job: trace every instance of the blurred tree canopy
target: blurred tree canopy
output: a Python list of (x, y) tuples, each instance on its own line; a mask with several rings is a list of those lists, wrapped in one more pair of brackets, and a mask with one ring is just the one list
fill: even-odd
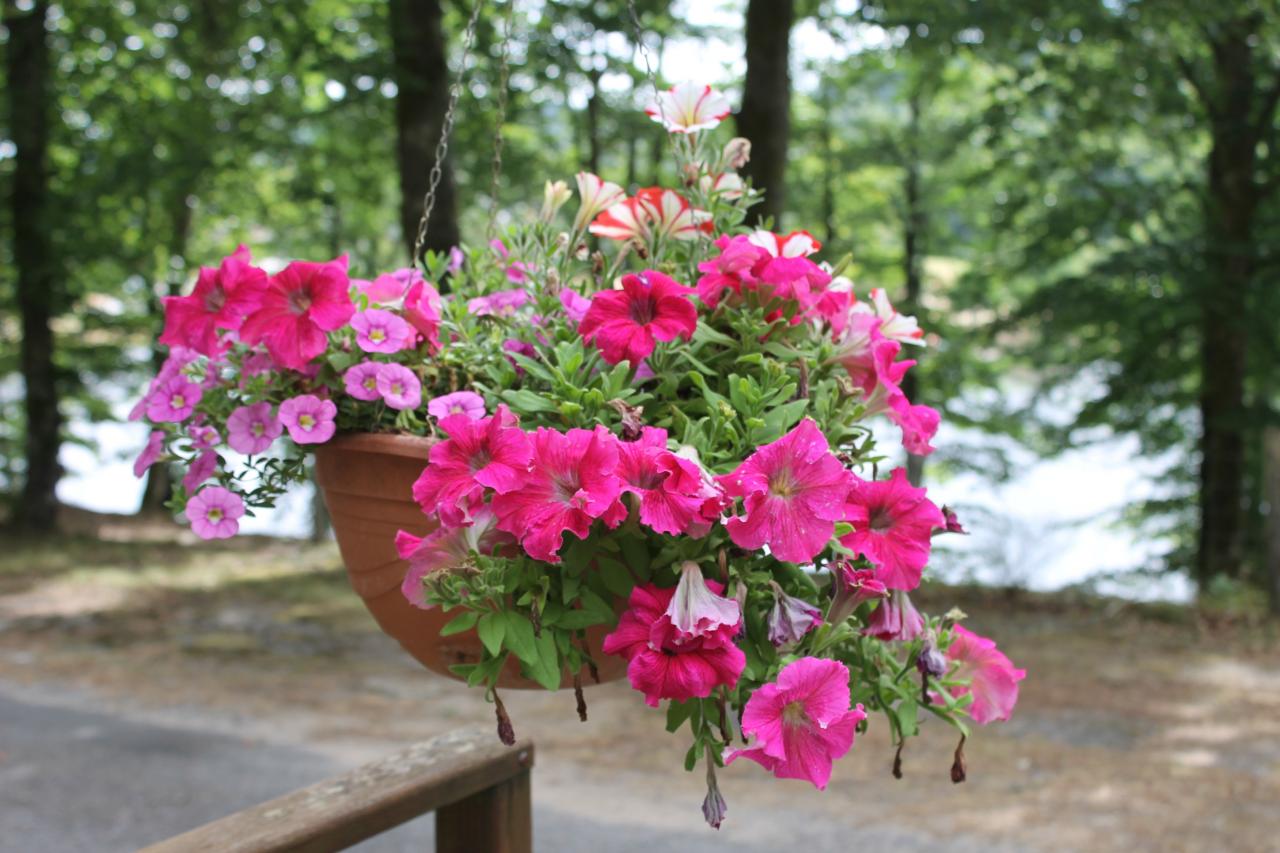
[[(1046, 454), (1129, 433), (1164, 470), (1156, 497), (1133, 508), (1132, 521), (1168, 547), (1168, 564), (1207, 584), (1217, 575), (1261, 583), (1280, 564), (1266, 447), (1276, 447), (1280, 314), (1277, 274), (1276, 112), (1280, 94), (1280, 5), (1274, 0), (816, 0), (728, 3), (739, 24), (720, 32), (684, 23), (687, 2), (638, 1), (639, 32), (624, 0), (547, 2), (486, 3), (468, 61), (446, 177), (455, 188), (457, 234), (478, 242), (495, 203), (502, 222), (529, 214), (543, 184), (587, 167), (632, 188), (657, 181), (666, 138), (636, 107), (650, 94), (644, 68), (678, 40), (716, 35), (741, 46), (748, 85), (725, 79), (760, 155), (758, 181), (778, 181), (766, 154), (780, 145), (786, 172), (770, 214), (782, 230), (808, 223), (833, 260), (850, 252), (862, 286), (883, 286), (936, 333), (943, 357), (926, 353), (912, 396), (945, 410), (950, 421), (1014, 438)], [(242, 241), (274, 259), (351, 254), (353, 271), (366, 275), (405, 264), (448, 83), (458, 71), (470, 3), (337, 0), (6, 0), (5, 67), (20, 68), (21, 18), (41, 17), (47, 51), (47, 213), (41, 220), (50, 260), (51, 357), (63, 425), (119, 416), (152, 361), (159, 302)], [(12, 238), (0, 245), (1, 365), (0, 488), (15, 496), (24, 481), (28, 446), (18, 371), (22, 294)], [(11, 77), (0, 132), (0, 191), (16, 198), (23, 82)], [(501, 180), (489, 199), (504, 42), (509, 61)], [(1004, 476), (1007, 462), (989, 448), (970, 447), (941, 461)], [(26, 208), (7, 204), (0, 222), (13, 235)], [(422, 34), (434, 25), (442, 39), (434, 66)], [(680, 75), (716, 80), (721, 70), (699, 66)]]

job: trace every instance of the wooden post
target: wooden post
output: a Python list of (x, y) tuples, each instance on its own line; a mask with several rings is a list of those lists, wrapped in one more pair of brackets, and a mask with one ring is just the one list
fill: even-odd
[(530, 771), (526, 770), (508, 780), (436, 811), (436, 853), (474, 853), (479, 850), (488, 853), (533, 853)]

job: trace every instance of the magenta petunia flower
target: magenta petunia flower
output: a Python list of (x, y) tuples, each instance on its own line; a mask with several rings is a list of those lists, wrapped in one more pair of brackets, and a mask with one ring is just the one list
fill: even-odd
[(351, 325), (357, 334), (356, 342), (360, 349), (366, 352), (385, 353), (395, 353), (413, 346), (416, 336), (414, 329), (405, 319), (390, 311), (378, 308), (371, 308), (355, 313), (351, 319)]
[(841, 538), (841, 543), (855, 553), (864, 556), (876, 566), (878, 578), (890, 589), (911, 590), (919, 585), (923, 569), (929, 560), (932, 531), (945, 526), (945, 520), (937, 506), (927, 499), (925, 488), (913, 488), (907, 480), (905, 468), (893, 470), (889, 480), (867, 481), (854, 477), (848, 496), (844, 519), (854, 527), (853, 531)]
[(298, 444), (322, 444), (332, 438), (336, 431), (335, 418), (337, 412), (336, 405), (330, 400), (322, 400), (314, 395), (306, 394), (289, 398), (281, 403), (279, 409), (279, 419), (287, 429), (292, 440)]
[(417, 275), (417, 280), (412, 282), (405, 294), (403, 306), (404, 316), (422, 337), (428, 346), (428, 351), (432, 353), (438, 352), (441, 348), (439, 329), (442, 316), (442, 304), (440, 296), (435, 287), (421, 278), (417, 271), (409, 271)]
[(926, 627), (924, 618), (914, 606), (906, 592), (899, 590), (892, 590), (889, 594), (868, 617), (868, 622), (862, 633), (884, 641), (910, 642), (925, 633)]
[(377, 390), (388, 407), (398, 410), (413, 410), (418, 408), (422, 403), (421, 383), (417, 375), (411, 369), (399, 364), (384, 364), (379, 367), (376, 377)]
[(678, 632), (694, 637), (704, 637), (726, 628), (732, 629), (735, 635), (742, 622), (742, 611), (737, 601), (719, 595), (709, 587), (699, 566), (691, 561), (684, 561), (680, 568), (680, 577), (673, 596), (665, 613), (672, 625)]
[(172, 376), (158, 386), (149, 396), (146, 412), (147, 418), (156, 423), (186, 421), (202, 398), (203, 392), (200, 385), (191, 381), (181, 374)]
[(220, 330), (233, 331), (240, 328), (245, 318), (259, 307), (268, 282), (264, 271), (250, 265), (250, 254), (246, 247), (240, 246), (233, 254), (223, 259), (218, 269), (201, 267), (193, 292), (187, 296), (164, 298), (165, 327), (158, 341), (171, 347), (184, 347), (211, 357), (216, 356), (227, 348), (227, 342), (219, 337)]
[(620, 500), (622, 482), (616, 473), (619, 455), (617, 438), (601, 425), (593, 430), (571, 429), (567, 433), (540, 427), (531, 437), (532, 458), (516, 489), (494, 496), (493, 508), (499, 519), (499, 528), (517, 536), (523, 549), (534, 559), (557, 563), (564, 533), (568, 532), (580, 539), (586, 538), (595, 519), (601, 518), (611, 528), (625, 520), (627, 510)]
[(280, 421), (273, 413), (271, 404), (265, 401), (246, 406), (242, 406), (233, 411), (227, 422), (227, 443), (235, 452), (251, 455), (263, 452), (282, 434), (283, 426)]
[(826, 438), (811, 419), (806, 418), (781, 439), (759, 448), (733, 472), (718, 479), (729, 497), (743, 497), (744, 516), (731, 518), (724, 522), (731, 539), (741, 547), (754, 550), (766, 545), (777, 559), (798, 563), (809, 562), (825, 548), (833, 535), (835, 522), (843, 519), (852, 476), (829, 450)]
[(484, 399), (478, 394), (468, 391), (458, 391), (452, 393), (436, 397), (428, 402), (427, 409), (430, 415), (439, 419), (455, 414), (462, 414), (474, 419), (484, 418), (486, 412)]
[(842, 560), (832, 566), (832, 601), (827, 615), (833, 625), (840, 625), (864, 603), (885, 598), (889, 593), (886, 587), (875, 575), (875, 571), (864, 569), (854, 569), (848, 561)]
[(500, 291), (484, 296), (476, 297), (468, 300), (467, 306), (469, 313), (475, 316), (493, 316), (508, 317), (513, 315), (530, 302), (530, 297), (527, 291), (520, 289)]
[(941, 420), (940, 414), (934, 409), (926, 405), (912, 404), (900, 393), (890, 398), (887, 415), (902, 431), (902, 446), (910, 453), (922, 456), (931, 454), (935, 449), (930, 443), (937, 431)]
[[(615, 630), (605, 638), (602, 651), (628, 659), (628, 677), (633, 688), (643, 693), (648, 706), (657, 707), (661, 699), (684, 700), (709, 697), (715, 688), (722, 685), (734, 688), (746, 664), (745, 653), (733, 642), (742, 624), (724, 625), (699, 637), (684, 633), (672, 626), (668, 613), (676, 588), (658, 588), (650, 583), (632, 588), (628, 610), (623, 613)], [(717, 594), (723, 589), (717, 582), (706, 582), (710, 592)]]
[(399, 556), (409, 564), (401, 589), (404, 596), (414, 606), (424, 609), (432, 608), (425, 600), (423, 582), (427, 577), (437, 572), (459, 566), (473, 554), (490, 555), (503, 544), (514, 544), (515, 540), (511, 535), (496, 529), (496, 518), (487, 506), (481, 506), (473, 513), (470, 524), (463, 526), (443, 526), (424, 537), (417, 537), (402, 530), (397, 532), (395, 542)]
[(202, 453), (194, 460), (183, 477), (182, 484), (185, 491), (189, 494), (213, 476), (217, 469), (219, 458), (217, 454), (210, 450)]
[(162, 455), (165, 436), (164, 431), (152, 430), (149, 435), (147, 443), (134, 462), (133, 471), (136, 477), (140, 478), (146, 473), (148, 469), (158, 461)]
[(592, 296), (590, 306), (578, 329), (587, 341), (594, 341), (601, 351), (605, 361), (613, 365), (627, 359), (635, 366), (654, 351), (656, 341), (670, 341), (677, 338), (690, 339), (696, 327), (697, 311), (687, 295), (694, 292), (659, 272), (647, 270), (639, 275), (631, 274), (622, 277), (622, 289), (597, 292)]
[(953, 675), (958, 678), (971, 680), (969, 685), (952, 687), (949, 691), (957, 698), (971, 694), (974, 700), (967, 710), (975, 722), (983, 725), (995, 721), (1008, 721), (1018, 700), (1019, 688), (1017, 684), (1025, 678), (1027, 671), (1014, 667), (1008, 657), (998, 650), (994, 641), (976, 634), (957, 624), (953, 630), (953, 639), (947, 650), (948, 659), (959, 664)]
[(775, 682), (761, 686), (748, 699), (742, 718), (742, 733), (753, 736), (756, 745), (743, 749), (728, 749), (724, 756), (727, 765), (741, 757), (755, 761), (778, 777), (808, 780), (821, 791), (829, 783), (833, 762), (847, 753), (854, 744), (856, 725), (867, 717), (861, 704), (851, 709), (850, 676), (847, 666), (836, 660), (805, 657), (784, 666)]
[(723, 492), (696, 461), (679, 456), (667, 449), (667, 433), (663, 429), (643, 427), (638, 441), (618, 443), (619, 459), (617, 473), (623, 482), (623, 491), (635, 495), (639, 500), (639, 518), (642, 523), (659, 533), (700, 537), (708, 532), (712, 523), (718, 519), (723, 503)]
[(464, 415), (451, 415), (441, 419), (438, 426), (449, 438), (430, 447), (427, 465), (413, 486), (413, 498), (428, 516), (438, 515), (445, 524), (455, 525), (463, 523), (469, 511), (482, 504), (485, 488), (500, 494), (521, 487), (532, 453), (529, 438), (517, 425), (516, 417), (502, 404), (494, 415), (476, 420)]
[(244, 515), (245, 511), (243, 500), (239, 494), (219, 486), (210, 486), (201, 490), (187, 502), (185, 512), (194, 532), (203, 539), (222, 539), (234, 536), (239, 530), (238, 519)]
[(377, 378), (382, 365), (376, 362), (365, 361), (348, 368), (343, 377), (345, 390), (349, 396), (362, 401), (373, 401), (381, 398), (381, 394), (378, 389)]
[(326, 333), (346, 325), (356, 310), (349, 297), (349, 282), (346, 255), (326, 263), (295, 261), (271, 278), (262, 298), (261, 306), (245, 320), (240, 329), (241, 339), (248, 344), (263, 343), (276, 363), (288, 369), (301, 370), (327, 347)]

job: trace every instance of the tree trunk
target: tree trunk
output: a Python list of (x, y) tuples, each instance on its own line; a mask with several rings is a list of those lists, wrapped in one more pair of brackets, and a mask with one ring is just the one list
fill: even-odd
[(600, 175), (600, 152), (601, 146), (599, 122), (600, 118), (601, 101), (599, 87), (601, 72), (594, 67), (595, 56), (592, 57), (593, 66), (588, 73), (589, 80), (591, 84), (591, 93), (586, 106), (586, 126), (588, 141), (588, 166), (591, 173)]
[(1246, 429), (1245, 379), (1247, 366), (1248, 296), (1252, 283), (1256, 250), (1253, 222), (1259, 194), (1254, 179), (1258, 138), (1252, 119), (1257, 90), (1249, 41), (1251, 28), (1242, 20), (1224, 27), (1212, 48), (1217, 95), (1205, 107), (1210, 117), (1212, 145), (1208, 165), (1208, 192), (1205, 206), (1207, 279), (1201, 286), (1201, 383), (1199, 404), (1201, 417), (1200, 520), (1196, 572), (1202, 590), (1217, 574), (1240, 578), (1244, 562), (1244, 492)]
[(9, 131), (17, 148), (12, 180), (11, 215), (13, 226), (13, 253), (21, 328), (20, 365), (25, 384), (25, 476), (21, 501), (14, 516), (20, 528), (36, 533), (54, 529), (57, 518), (56, 486), (60, 475), (58, 459), (61, 426), (51, 321), (56, 309), (58, 284), (51, 234), (53, 216), (48, 168), (48, 109), (53, 100), (49, 88), (49, 55), (45, 27), (47, 3), (40, 0), (28, 11), (21, 11), (15, 2), (5, 0), (4, 23), (8, 31), (7, 72), (11, 111)]
[[(401, 189), (401, 225), (408, 253), (413, 262), (413, 249), (435, 158), (435, 153), (449, 99), (449, 77), (442, 8), (439, 0), (391, 0), (389, 8), (394, 72), (397, 89), (396, 105), (397, 149)], [(446, 156), (428, 229), (424, 250), (444, 252), (459, 242), (455, 188), (450, 161)]]
[[(919, 140), (921, 103), (919, 91), (913, 91), (908, 99), (909, 117), (904, 148), (905, 156), (903, 184), (904, 202), (903, 225), (903, 269), (905, 288), (905, 297), (902, 312), (919, 315), (922, 290), (922, 245), (927, 224), (926, 214), (921, 201)], [(918, 487), (923, 479), (925, 457), (908, 453), (907, 470), (909, 482)], [(909, 400), (917, 403), (920, 387), (918, 371), (912, 370), (903, 377), (901, 388)]]
[(794, 17), (794, 0), (749, 0), (746, 15), (746, 57), (747, 67), (742, 104), (737, 117), (738, 133), (752, 143), (751, 159), (743, 171), (755, 188), (765, 191), (764, 200), (750, 210), (749, 221), (754, 224), (771, 217), (777, 229), (785, 204), (785, 175), (790, 124), (789, 37)]
[(1264, 493), (1269, 509), (1265, 524), (1266, 533), (1264, 551), (1265, 569), (1263, 573), (1268, 591), (1270, 610), (1274, 616), (1280, 617), (1280, 427), (1272, 426), (1264, 432)]

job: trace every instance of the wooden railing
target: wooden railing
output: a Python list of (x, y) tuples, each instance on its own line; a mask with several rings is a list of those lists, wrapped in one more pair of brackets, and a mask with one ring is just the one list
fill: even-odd
[(242, 811), (146, 848), (142, 853), (313, 853), (341, 850), (426, 813), (436, 812), (436, 851), (446, 853), (532, 853), (530, 773), (533, 762), (533, 745), (525, 741), (506, 748), (488, 728), (462, 730), (426, 741), (345, 774)]

